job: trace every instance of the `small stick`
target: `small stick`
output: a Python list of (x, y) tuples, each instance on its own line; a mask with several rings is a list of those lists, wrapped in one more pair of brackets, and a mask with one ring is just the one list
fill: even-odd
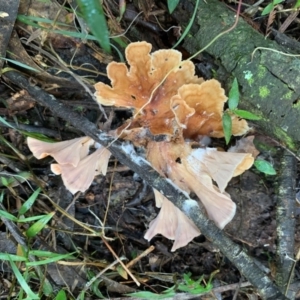
[(139, 286), (140, 286), (140, 283), (138, 281), (133, 275), (130, 271), (121, 260), (110, 246), (105, 239), (101, 235), (102, 240), (105, 244), (107, 247), (119, 262), (135, 283)]
[(126, 265), (127, 268), (130, 268), (131, 267), (139, 261), (139, 260), (147, 255), (155, 249), (155, 248), (153, 245), (151, 246), (147, 249), (144, 251), (138, 256), (134, 259), (132, 260), (127, 264)]

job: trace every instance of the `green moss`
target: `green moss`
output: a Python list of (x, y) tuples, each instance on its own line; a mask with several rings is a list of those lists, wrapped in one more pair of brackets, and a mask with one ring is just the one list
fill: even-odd
[(265, 86), (261, 86), (263, 87), (259, 87), (259, 94), (261, 98), (265, 98), (270, 94), (270, 90)]
[(289, 100), (292, 98), (293, 92), (291, 91), (287, 92), (283, 97), (284, 99)]
[(268, 152), (272, 155), (275, 155), (278, 151), (276, 147), (271, 145), (268, 143), (255, 139), (254, 142), (255, 147), (261, 152)]
[(261, 65), (259, 65), (258, 68), (257, 77), (261, 79), (261, 78), (265, 77), (267, 70), (266, 68)]
[(254, 79), (252, 78), (248, 80), (248, 82), (250, 86), (254, 83)]
[(284, 144), (291, 150), (295, 151), (296, 149), (295, 143), (294, 143), (292, 139), (285, 131), (278, 127), (275, 127), (274, 131), (278, 140), (279, 140)]

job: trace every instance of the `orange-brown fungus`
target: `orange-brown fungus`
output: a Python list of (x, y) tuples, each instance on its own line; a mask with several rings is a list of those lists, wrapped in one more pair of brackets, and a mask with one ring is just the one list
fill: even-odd
[[(119, 107), (133, 108), (134, 119), (127, 122), (122, 128), (130, 129), (137, 128), (148, 128), (152, 134), (156, 135), (160, 134), (173, 135), (178, 132), (178, 129), (183, 129), (183, 137), (195, 139), (199, 136), (206, 135), (213, 137), (224, 137), (222, 122), (223, 107), (227, 99), (219, 82), (215, 79), (206, 81), (194, 75), (196, 66), (190, 61), (182, 61), (181, 53), (175, 50), (160, 50), (150, 54), (151, 45), (145, 42), (138, 42), (129, 44), (125, 52), (130, 69), (123, 63), (111, 62), (107, 68), (107, 73), (113, 87), (100, 82), (95, 85), (97, 101), (103, 105), (113, 105)], [(245, 120), (241, 120), (233, 116), (233, 126), (232, 131), (234, 135), (240, 135), (246, 133), (249, 128)]]
[(111, 87), (100, 82), (95, 85), (97, 100), (104, 105), (112, 105), (120, 107), (134, 108), (134, 113), (137, 113), (143, 107), (139, 114), (132, 122), (130, 128), (143, 127), (149, 128), (152, 134), (166, 134), (173, 135), (176, 124), (175, 116), (170, 107), (172, 97), (177, 94), (179, 88), (185, 84), (194, 83), (202, 83), (203, 79), (194, 75), (195, 71), (194, 63), (187, 61), (181, 61), (181, 53), (175, 50), (160, 50), (155, 52), (150, 55), (151, 45), (145, 42), (137, 42), (129, 45), (126, 49), (126, 57), (130, 67), (129, 71), (124, 63), (117, 63), (113, 62), (109, 64), (107, 70), (108, 76), (111, 80), (112, 87)]

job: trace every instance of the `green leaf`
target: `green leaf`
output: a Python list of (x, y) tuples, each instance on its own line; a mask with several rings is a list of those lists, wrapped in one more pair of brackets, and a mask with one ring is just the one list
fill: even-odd
[(95, 277), (95, 273), (90, 270), (88, 270), (87, 273), (88, 279), (91, 280), (92, 278), (93, 282), (91, 288), (90, 288), (93, 293), (99, 298), (101, 299), (105, 299), (105, 298), (99, 289), (99, 284), (104, 280), (101, 277), (96, 279), (92, 277)]
[(274, 8), (274, 4), (272, 3), (271, 3), (267, 5), (263, 10), (261, 14), (262, 16), (265, 15), (269, 14)]
[(234, 110), (238, 106), (239, 100), (239, 91), (238, 82), (236, 78), (234, 78), (231, 88), (229, 92), (229, 94), (228, 105), (230, 110)]
[(85, 294), (84, 290), (82, 290), (76, 300), (78, 299), (81, 300), (85, 300)]
[(19, 283), (27, 295), (27, 299), (28, 298), (32, 300), (39, 299), (41, 298), (31, 290), (31, 289), (22, 275), (18, 269), (16, 265), (13, 261), (14, 260), (10, 259), (10, 263), (14, 274)]
[(296, 9), (300, 7), (300, 0), (297, 0), (295, 4), (294, 9)]
[(67, 298), (66, 294), (64, 290), (60, 290), (54, 299), (55, 300), (67, 300)]
[(59, 261), (59, 260), (68, 259), (75, 259), (75, 257), (73, 257), (68, 253), (66, 254), (62, 254), (54, 256), (53, 257), (38, 261), (27, 262), (26, 265), (28, 267), (36, 266), (39, 265), (43, 265)]
[(120, 2), (119, 0), (119, 13), (120, 15), (118, 19), (118, 21), (119, 23), (122, 18), (126, 10), (126, 2), (125, 0), (121, 0)]
[(84, 20), (86, 21), (90, 28), (93, 34), (97, 39), (101, 46), (107, 53), (111, 53), (111, 50), (109, 38), (109, 33), (104, 12), (99, 0), (77, 0), (78, 5), (83, 15)]
[(259, 171), (268, 175), (276, 175), (276, 172), (272, 165), (268, 162), (264, 160), (258, 159), (256, 161), (255, 159), (254, 165)]
[(22, 216), (19, 218), (17, 222), (20, 223), (25, 223), (32, 222), (38, 220), (39, 220), (45, 216), (43, 215), (37, 215), (39, 216), (34, 216), (25, 218)]
[[(32, 255), (39, 257), (57, 257), (62, 255), (62, 254), (49, 251), (39, 250), (31, 250), (30, 249), (29, 254)], [(70, 257), (70, 259), (74, 259), (73, 254), (77, 252), (71, 252), (73, 253), (63, 254), (64, 255), (69, 255)]]
[(134, 293), (126, 294), (126, 295), (138, 298), (147, 299), (159, 299), (172, 298), (175, 294), (174, 290), (167, 289), (167, 293), (158, 294), (146, 291), (143, 291)]
[(0, 177), (1, 182), (0, 180), (1, 184), (0, 186), (3, 186), (8, 187), (9, 186), (9, 182), (7, 178), (3, 177)]
[(179, 0), (169, 0), (167, 1), (168, 5), (168, 9), (170, 14), (172, 14), (175, 9), (177, 6), (179, 2)]
[[(59, 24), (59, 22), (57, 22), (50, 20), (45, 19), (46, 21), (47, 22), (39, 21), (41, 23), (36, 23), (31, 20), (33, 20), (38, 21), (39, 19), (43, 20), (43, 18), (32, 17), (23, 15), (18, 15), (17, 19), (22, 22), (36, 28), (38, 28), (58, 34), (64, 35), (84, 40), (88, 39), (97, 41), (99, 39), (98, 38), (90, 34), (86, 34), (85, 32), (79, 32), (63, 30), (49, 30), (49, 28), (44, 27), (39, 25), (39, 24), (44, 23), (52, 23)], [(124, 49), (127, 45), (120, 37), (116, 36), (117, 37), (111, 37), (111, 40), (112, 39)], [(124, 62), (124, 58), (122, 54), (117, 47), (112, 44), (111, 43), (111, 47), (113, 47), (117, 52), (121, 61)]]
[(187, 292), (193, 294), (198, 294), (205, 293), (211, 290), (212, 288), (213, 287), (211, 283), (209, 283), (206, 285), (205, 286), (201, 285), (204, 276), (201, 276), (198, 280), (194, 281), (194, 280), (189, 277), (191, 277), (191, 273), (186, 273), (188, 274), (184, 274), (183, 277), (185, 282), (178, 285), (178, 290), (185, 292)]
[(42, 134), (38, 133), (31, 132), (27, 132), (20, 130), (21, 133), (28, 137), (31, 137), (36, 139), (42, 141), (50, 143), (58, 142), (56, 140), (49, 138), (46, 136)]
[(14, 127), (7, 122), (4, 118), (0, 117), (0, 122), (7, 126), (8, 127), (13, 128), (11, 129), (16, 129)]
[(276, 5), (283, 2), (285, 0), (273, 0), (273, 4)]
[(38, 221), (31, 226), (31, 227), (26, 230), (26, 233), (27, 237), (33, 237), (37, 235), (46, 225), (53, 216), (55, 213), (56, 212), (52, 212), (44, 216)]
[(5, 174), (4, 173), (5, 177), (0, 177), (1, 181), (0, 182), (0, 186), (7, 186), (14, 187), (19, 185), (25, 181), (29, 179), (31, 179), (31, 174), (32, 173), (23, 171), (18, 174)]
[(0, 253), (0, 260), (6, 260), (19, 261), (17, 262), (22, 261), (27, 261), (27, 258), (22, 256), (14, 255), (12, 254)]
[[(40, 17), (23, 15), (22, 14), (18, 14), (17, 17), (18, 20), (28, 25), (35, 26), (39, 25), (37, 24), (40, 23), (47, 23), (53, 25), (51, 26), (57, 25), (61, 25), (64, 27), (66, 27), (66, 24), (62, 22), (55, 21), (50, 19)], [(39, 22), (38, 23), (34, 23), (37, 22)], [(49, 27), (51, 27), (50, 25)], [(40, 28), (42, 28), (41, 26)]]
[(222, 119), (223, 125), (224, 135), (226, 143), (227, 144), (229, 143), (231, 138), (232, 132), (232, 121), (231, 116), (227, 113), (225, 112), (223, 115)]
[(53, 294), (53, 288), (50, 282), (46, 279), (45, 279), (43, 283), (42, 290), (43, 288), (43, 292), (45, 296), (49, 296)]
[(183, 292), (187, 292), (191, 294), (199, 294), (208, 292), (213, 288), (212, 284), (209, 284), (205, 286), (203, 286), (200, 284), (196, 282), (192, 285), (180, 284), (178, 286), (178, 290), (182, 291)]
[(5, 58), (1, 57), (0, 58), (0, 59), (4, 60), (16, 65), (25, 69), (26, 69), (39, 73), (40, 71), (34, 68), (20, 62), (15, 60)]
[(17, 222), (18, 220), (18, 218), (11, 214), (5, 211), (1, 210), (0, 211), (0, 217), (3, 217), (14, 222)]
[(260, 120), (261, 118), (261, 117), (254, 114), (250, 112), (244, 110), (240, 110), (236, 109), (236, 110), (231, 111), (238, 116), (245, 119), (252, 120)]
[(19, 214), (22, 215), (26, 213), (32, 206), (37, 198), (37, 197), (39, 194), (41, 190), (39, 187), (24, 203), (21, 207), (19, 211)]

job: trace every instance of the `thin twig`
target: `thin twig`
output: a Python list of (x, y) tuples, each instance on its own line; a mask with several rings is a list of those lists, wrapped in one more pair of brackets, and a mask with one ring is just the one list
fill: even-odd
[(136, 278), (135, 278), (131, 272), (121, 260), (118, 256), (110, 246), (106, 240), (106, 239), (101, 236), (102, 240), (106, 246), (110, 251), (113, 255), (119, 262), (124, 269), (137, 285), (140, 286), (140, 284)]
[(142, 258), (146, 256), (156, 248), (153, 245), (151, 246), (140, 254), (135, 258), (132, 260), (127, 264), (126, 265), (127, 268), (129, 268), (133, 266), (135, 264)]
[[(87, 282), (85, 286), (82, 290), (78, 296), (76, 300), (80, 300), (82, 296), (93, 284), (96, 280), (102, 276), (106, 271), (110, 269), (115, 265), (120, 262), (120, 259), (118, 259), (113, 262), (105, 268), (95, 276), (88, 282)], [(123, 259), (122, 257), (121, 259)]]

